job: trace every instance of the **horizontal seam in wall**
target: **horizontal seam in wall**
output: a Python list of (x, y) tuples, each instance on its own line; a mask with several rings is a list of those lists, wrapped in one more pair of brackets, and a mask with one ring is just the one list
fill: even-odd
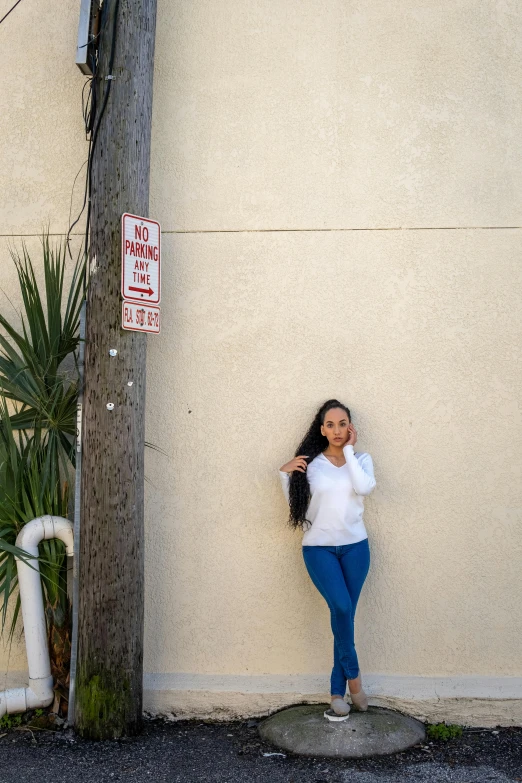
[(228, 229), (206, 230), (162, 230), (162, 234), (232, 233), (277, 233), (306, 232), (337, 232), (360, 231), (400, 231), (461, 230), (474, 230), (519, 229), (522, 227), (514, 226), (510, 227), (506, 226), (473, 226), (469, 227), (384, 227), (362, 228), (322, 228), (300, 229)]
[[(453, 231), (460, 230), (520, 230), (522, 227), (518, 226), (455, 226), (453, 227), (379, 227), (357, 228), (304, 228), (268, 229), (212, 229), (190, 230), (170, 230), (162, 229), (161, 234), (195, 234), (218, 233), (281, 233), (304, 232), (337, 232), (360, 231), (420, 231), (443, 230)], [(40, 237), (42, 234), (0, 234), (0, 237), (14, 238), (19, 237)], [(65, 233), (52, 233), (48, 236), (65, 236)], [(84, 236), (84, 233), (74, 233), (70, 236)]]
[[(365, 681), (369, 695), (394, 697), (406, 699), (477, 698), (522, 700), (522, 677), (504, 676), (454, 675), (439, 677), (416, 675), (384, 675), (365, 672)], [(310, 693), (322, 692), (329, 677), (329, 673), (322, 674), (296, 675), (220, 675), (177, 673), (156, 673), (144, 672), (143, 681), (144, 689), (149, 692), (158, 691), (193, 691), (251, 693), (289, 693), (293, 692)]]

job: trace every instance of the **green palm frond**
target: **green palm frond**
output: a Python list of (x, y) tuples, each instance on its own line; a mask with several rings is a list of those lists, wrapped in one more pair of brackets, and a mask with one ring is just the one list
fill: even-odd
[[(20, 608), (15, 557), (26, 559), (29, 555), (16, 547), (16, 539), (23, 526), (33, 519), (46, 514), (66, 517), (68, 513), (68, 498), (75, 458), (76, 411), (78, 391), (77, 355), (79, 346), (79, 323), (85, 283), (85, 261), (79, 257), (72, 271), (72, 278), (65, 298), (66, 251), (64, 242), (52, 248), (47, 234), (42, 237), (44, 286), (40, 292), (32, 260), (24, 242), (21, 252), (10, 250), (17, 274), (23, 306), (17, 317), (19, 325), (15, 326), (4, 314), (0, 314), (0, 601), (1, 631), (4, 632), (10, 598), (17, 595), (9, 631), (10, 639), (14, 632)], [(68, 614), (67, 578), (67, 561), (63, 542), (52, 539), (39, 545), (39, 563), (47, 611), (52, 613), (52, 624), (57, 625)]]
[(73, 444), (76, 428), (76, 404), (78, 389), (78, 380), (76, 356), (79, 345), (79, 324), (84, 286), (85, 264), (83, 257), (79, 257), (74, 268), (66, 302), (64, 302), (64, 281), (66, 265), (66, 252), (64, 243), (51, 247), (48, 235), (42, 238), (43, 256), (44, 292), (40, 292), (32, 261), (24, 242), (21, 253), (11, 248), (11, 256), (17, 273), (23, 303), (19, 329), (15, 328), (4, 315), (0, 314), (0, 392), (13, 403), (16, 412), (10, 417), (14, 429), (38, 431), (41, 442), (50, 451), (49, 462), (45, 469), (54, 470), (59, 464), (63, 468), (69, 462), (74, 465), (75, 455)]

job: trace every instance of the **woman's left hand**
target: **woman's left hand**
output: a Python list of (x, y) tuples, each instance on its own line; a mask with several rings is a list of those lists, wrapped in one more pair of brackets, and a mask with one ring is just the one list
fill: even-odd
[(357, 441), (357, 433), (352, 423), (348, 423), (348, 438), (345, 444), (343, 445), (350, 445), (354, 446)]

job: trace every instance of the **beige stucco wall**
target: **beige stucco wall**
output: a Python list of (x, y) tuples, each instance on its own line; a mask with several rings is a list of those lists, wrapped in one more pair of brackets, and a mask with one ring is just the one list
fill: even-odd
[[(289, 459), (320, 402), (334, 395), (349, 405), (359, 436), (358, 448), (372, 453), (378, 486), (365, 505), (373, 563), (357, 609), (356, 632), (363, 679), (374, 700), (431, 719), (453, 719), (473, 725), (522, 724), (522, 582), (521, 271), (522, 11), (514, 0), (442, 4), (434, 0), (387, 3), (244, 0), (159, 2), (150, 209), (163, 228), (162, 335), (149, 339), (147, 438), (169, 453), (147, 452), (146, 630), (145, 691), (147, 709), (181, 716), (258, 714), (303, 699), (327, 698), (333, 642), (326, 605), (311, 583), (302, 560), (299, 533), (290, 530), (276, 468)], [(86, 155), (80, 112), (81, 75), (74, 65), (78, 4), (70, 0), (57, 31), (53, 6), (37, 12), (22, 3), (10, 17), (9, 37), (0, 50), (0, 71), (9, 75), (0, 88), (0, 214), (3, 289), (13, 295), (13, 277), (4, 248), (9, 235), (35, 235), (46, 220), (57, 234), (67, 227), (72, 182)], [(1, 671), (22, 672), (25, 660), (20, 648)], [(45, 65), (52, 57), (57, 79), (50, 85)], [(79, 177), (74, 204), (82, 197)]]

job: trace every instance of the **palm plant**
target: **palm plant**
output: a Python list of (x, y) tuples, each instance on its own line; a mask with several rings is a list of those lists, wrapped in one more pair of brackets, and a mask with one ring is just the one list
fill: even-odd
[(17, 409), (10, 419), (13, 429), (34, 431), (36, 437), (41, 438), (47, 454), (44, 470), (55, 475), (60, 465), (67, 470), (68, 463), (74, 464), (74, 439), (76, 428), (76, 405), (78, 390), (78, 377), (75, 359), (79, 343), (79, 317), (83, 297), (85, 264), (80, 259), (76, 262), (63, 316), (64, 281), (66, 265), (66, 252), (64, 244), (51, 248), (48, 233), (42, 237), (45, 299), (41, 296), (32, 262), (24, 243), (21, 254), (11, 249), (11, 256), (16, 269), (24, 307), (21, 316), (21, 328), (17, 330), (6, 317), (0, 314), (0, 326), (6, 334), (0, 334), (0, 392), (14, 403)]
[[(44, 297), (40, 294), (32, 261), (24, 244), (21, 253), (10, 251), (17, 273), (23, 304), (18, 330), (0, 313), (0, 420), (0, 593), (1, 631), (4, 632), (8, 606), (17, 586), (15, 555), (24, 556), (15, 546), (16, 538), (24, 524), (43, 514), (67, 516), (71, 475), (75, 459), (76, 409), (78, 390), (77, 354), (79, 346), (79, 320), (83, 295), (85, 266), (82, 258), (76, 262), (66, 301), (64, 302), (66, 258), (65, 245), (51, 248), (48, 233), (42, 237), (44, 282)], [(56, 540), (41, 542), (39, 549), (40, 567), (48, 625), (51, 665), (57, 691), (65, 700), (67, 696), (67, 678), (69, 665), (71, 608), (67, 592), (67, 562), (63, 542)], [(17, 596), (9, 631), (9, 638), (13, 637), (21, 603)]]

